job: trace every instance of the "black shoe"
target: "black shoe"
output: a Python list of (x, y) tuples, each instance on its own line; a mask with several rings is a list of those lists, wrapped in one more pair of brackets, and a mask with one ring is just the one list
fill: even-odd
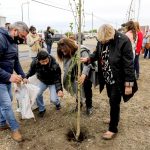
[(87, 108), (86, 113), (89, 117), (93, 112), (93, 109), (91, 108)]
[(10, 129), (9, 125), (5, 124), (7, 125), (1, 126), (0, 127), (0, 131), (1, 131), (5, 130)]
[(38, 117), (41, 117), (41, 119), (44, 115), (46, 111), (46, 108), (45, 110), (38, 113)]
[(61, 105), (59, 104), (56, 105), (56, 110), (60, 110), (61, 109)]

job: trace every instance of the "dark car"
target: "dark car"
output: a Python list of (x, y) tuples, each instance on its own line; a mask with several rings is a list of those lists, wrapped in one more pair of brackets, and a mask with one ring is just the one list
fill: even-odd
[(57, 42), (58, 41), (62, 38), (66, 37), (67, 36), (63, 34), (55, 34), (52, 36), (53, 42)]

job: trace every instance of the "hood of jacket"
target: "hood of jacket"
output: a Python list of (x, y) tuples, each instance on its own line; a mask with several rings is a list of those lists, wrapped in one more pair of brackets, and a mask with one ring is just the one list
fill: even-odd
[(0, 33), (4, 35), (7, 39), (8, 41), (9, 39), (9, 42), (12, 42), (10, 43), (14, 42), (13, 38), (11, 37), (7, 29), (3, 28), (0, 28)]

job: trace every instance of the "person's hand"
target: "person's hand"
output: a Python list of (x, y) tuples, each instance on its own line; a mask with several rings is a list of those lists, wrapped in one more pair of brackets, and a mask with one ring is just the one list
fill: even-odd
[(22, 79), (21, 75), (11, 74), (11, 76), (9, 80), (10, 82), (15, 83), (21, 83)]
[(28, 79), (24, 78), (23, 81), (24, 85), (25, 84), (29, 83)]
[(63, 97), (64, 96), (63, 91), (61, 91), (61, 90), (57, 92), (58, 97)]
[(40, 42), (42, 40), (39, 36), (38, 41)]
[(83, 74), (79, 77), (78, 83), (79, 81), (79, 84), (83, 84), (86, 78), (86, 76), (87, 75)]
[(126, 86), (125, 89), (125, 95), (129, 95), (132, 94), (132, 87), (130, 86)]
[(82, 57), (81, 56), (80, 61), (85, 63), (86, 62), (88, 61), (88, 57)]

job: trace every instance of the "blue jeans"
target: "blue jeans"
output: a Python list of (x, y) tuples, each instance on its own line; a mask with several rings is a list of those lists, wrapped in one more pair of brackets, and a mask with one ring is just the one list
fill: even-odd
[(49, 54), (51, 54), (52, 42), (51, 44), (47, 44), (47, 50)]
[(15, 118), (14, 111), (13, 113), (12, 106), (12, 99), (11, 84), (0, 84), (0, 126), (5, 126), (6, 124), (7, 123), (8, 123), (12, 131), (16, 131), (19, 127), (19, 125)]
[(135, 55), (134, 63), (134, 67), (136, 74), (137, 79), (139, 76), (139, 55)]
[(45, 110), (45, 107), (43, 99), (43, 92), (48, 88), (49, 88), (50, 94), (50, 101), (55, 105), (59, 105), (60, 103), (59, 97), (57, 96), (56, 89), (55, 85), (47, 85), (42, 82), (39, 82), (38, 88), (39, 86), (40, 90), (39, 92), (36, 101), (37, 99), (37, 104), (39, 108), (39, 110), (40, 112)]

